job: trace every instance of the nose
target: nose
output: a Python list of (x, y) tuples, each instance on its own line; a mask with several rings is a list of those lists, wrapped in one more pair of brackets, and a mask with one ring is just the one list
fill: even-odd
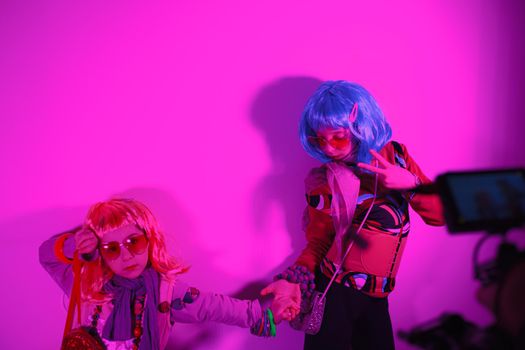
[(134, 257), (134, 256), (125, 246), (121, 247), (121, 259), (124, 261), (128, 261)]
[(321, 148), (324, 153), (328, 155), (333, 154), (336, 149), (332, 146), (329, 144), (325, 145), (325, 146)]

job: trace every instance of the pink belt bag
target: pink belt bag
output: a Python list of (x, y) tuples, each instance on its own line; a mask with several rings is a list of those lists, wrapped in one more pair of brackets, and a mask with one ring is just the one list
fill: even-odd
[(341, 256), (342, 249), (344, 238), (349, 232), (354, 214), (360, 187), (360, 179), (346, 165), (333, 162), (326, 164), (327, 168), (327, 178), (332, 194), (331, 212), (336, 232), (336, 236), (334, 242), (340, 255), (338, 261), (335, 263), (336, 269), (323, 293), (315, 291), (311, 298), (303, 301), (302, 309), (300, 314), (290, 322), (290, 326), (295, 329), (310, 334), (317, 334), (321, 327), (326, 301), (326, 295), (337, 276), (342, 269), (343, 263), (368, 217), (376, 199), (378, 179), (377, 174), (375, 175), (374, 196), (371, 204), (362, 222), (350, 241), (345, 253)]

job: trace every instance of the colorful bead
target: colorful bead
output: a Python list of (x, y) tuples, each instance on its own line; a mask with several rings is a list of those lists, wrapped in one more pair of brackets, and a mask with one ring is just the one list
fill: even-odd
[(162, 313), (166, 313), (169, 312), (170, 308), (170, 303), (166, 301), (164, 301), (158, 305), (158, 311)]
[(312, 295), (315, 289), (315, 285), (314, 281), (316, 276), (311, 272), (304, 266), (294, 265), (287, 268), (284, 272), (280, 273), (274, 277), (274, 280), (284, 279), (292, 283), (298, 283), (300, 287), (301, 293), (303, 297), (308, 297)]
[(96, 329), (102, 308), (100, 305), (96, 305), (93, 312), (91, 326)]
[(173, 299), (171, 303), (171, 307), (176, 310), (182, 310), (184, 306), (184, 305), (181, 299), (179, 298), (175, 298), (177, 299)]
[(143, 312), (144, 310), (145, 296), (137, 296), (135, 300), (134, 306), (135, 316), (135, 326), (133, 330), (133, 334), (135, 338), (133, 341), (133, 349), (138, 349), (140, 343), (140, 339), (143, 333), (142, 320)]
[(143, 305), (139, 303), (135, 303), (134, 307), (134, 311), (135, 315), (137, 315), (141, 313), (143, 308)]
[(183, 298), (183, 302), (189, 304), (193, 303), (198, 297), (200, 295), (200, 291), (196, 288), (192, 287), (189, 287)]
[(136, 338), (140, 337), (142, 334), (142, 327), (140, 326), (138, 326), (134, 328), (134, 332), (133, 333)]

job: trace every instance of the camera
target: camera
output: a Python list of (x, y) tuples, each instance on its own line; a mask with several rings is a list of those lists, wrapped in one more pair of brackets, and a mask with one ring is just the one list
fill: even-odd
[[(517, 246), (506, 239), (506, 234), (509, 230), (525, 226), (525, 168), (456, 172), (450, 172), (439, 175), (434, 184), (417, 187), (415, 192), (439, 194), (442, 202), (448, 232), (453, 235), (468, 233), (485, 232), (476, 245), (473, 252), (474, 278), (481, 283), (478, 292), (478, 301), (491, 310), (495, 319), (494, 325), (483, 328), (465, 319), (460, 314), (446, 313), (435, 319), (415, 327), (409, 331), (399, 331), (398, 336), (405, 341), (424, 349), (438, 350), (444, 349), (494, 350), (505, 349), (525, 349), (525, 260), (525, 251), (520, 251)], [(487, 239), (495, 236), (501, 238), (496, 257), (481, 264), (478, 260), (478, 254), (482, 246)]]
[(436, 189), (443, 203), (448, 231), (453, 234), (466, 232), (485, 231), (492, 233), (504, 233), (512, 228), (522, 226), (525, 222), (525, 169), (507, 169), (503, 170), (457, 172), (449, 172), (438, 176), (436, 180)]

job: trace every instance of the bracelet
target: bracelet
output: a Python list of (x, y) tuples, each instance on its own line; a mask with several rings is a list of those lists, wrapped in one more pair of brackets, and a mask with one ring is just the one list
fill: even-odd
[(277, 336), (276, 335), (276, 326), (275, 326), (273, 314), (270, 308), (268, 308), (267, 311), (268, 316), (270, 323), (270, 335), (273, 337)]
[(63, 250), (66, 239), (67, 239), (73, 236), (73, 234), (71, 233), (65, 233), (58, 237), (54, 244), (54, 253), (58, 260), (63, 263), (68, 264), (72, 264), (73, 262), (73, 258), (70, 258), (65, 255)]
[(413, 176), (415, 181), (415, 185), (413, 189), (408, 192), (409, 193), (408, 200), (410, 201), (415, 196), (416, 192), (416, 188), (422, 184), (422, 183), (421, 179), (416, 175), (417, 174), (411, 173)]
[(250, 329), (251, 334), (258, 336), (265, 337), (275, 337), (276, 333), (276, 328), (274, 320), (273, 313), (269, 307), (263, 314), (262, 316)]
[(294, 265), (289, 267), (282, 273), (280, 273), (274, 277), (274, 280), (284, 279), (292, 283), (296, 283), (300, 285), (301, 294), (302, 298), (308, 298), (312, 297), (315, 290), (315, 275), (304, 266)]

